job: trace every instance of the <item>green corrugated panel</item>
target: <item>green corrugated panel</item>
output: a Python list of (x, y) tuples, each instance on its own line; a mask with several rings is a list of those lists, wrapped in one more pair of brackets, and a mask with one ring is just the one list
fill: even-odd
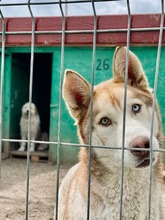
[[(68, 68), (74, 70), (78, 72), (83, 76), (90, 82), (92, 75), (92, 48), (90, 47), (85, 48), (79, 47), (81, 48), (65, 48), (64, 69)], [(50, 136), (51, 140), (57, 141), (58, 129), (58, 116), (59, 94), (59, 90), (60, 86), (59, 83), (61, 51), (60, 48), (56, 48), (53, 59), (52, 85), (52, 90), (51, 105), (52, 103), (51, 111), (51, 115)], [(96, 54), (95, 67), (95, 84), (110, 78), (112, 75), (112, 63), (114, 51), (115, 48), (110, 48), (106, 47), (104, 48), (97, 48)], [(154, 77), (155, 73), (157, 52), (157, 47), (131, 47), (132, 51), (135, 52), (141, 61), (145, 72), (149, 80), (151, 87), (153, 87)], [(63, 100), (62, 101), (62, 107), (61, 130), (61, 141), (64, 142), (75, 143), (79, 143), (77, 136), (76, 128), (74, 125), (74, 121), (69, 114), (68, 110), (67, 110)], [(162, 47), (162, 51), (161, 55), (158, 91), (157, 93), (161, 111), (163, 118), (163, 127), (165, 131), (165, 101), (164, 97), (165, 93), (164, 85), (165, 79), (165, 70), (164, 66), (165, 52), (165, 47)], [(73, 162), (77, 156), (78, 147), (63, 146), (61, 144), (60, 151), (61, 161), (69, 162)], [(51, 155), (52, 159), (56, 159), (56, 146), (51, 146)]]
[(11, 110), (10, 105), (11, 87), (11, 55), (9, 54), (5, 54), (4, 78), (3, 96), (3, 111), (2, 132), (2, 137), (5, 138), (9, 138), (10, 136), (10, 108)]

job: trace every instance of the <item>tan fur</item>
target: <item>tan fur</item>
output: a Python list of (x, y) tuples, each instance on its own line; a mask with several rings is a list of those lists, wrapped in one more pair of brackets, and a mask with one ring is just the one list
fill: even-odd
[[(90, 219), (95, 220), (118, 220), (120, 211), (121, 179), (122, 149), (122, 139), (123, 105), (126, 56), (127, 50), (125, 47), (119, 47), (115, 50), (113, 65), (113, 78), (100, 84), (95, 87), (93, 96), (92, 131), (90, 129), (90, 95), (91, 88), (87, 81), (78, 74), (71, 70), (66, 70), (63, 89), (63, 95), (70, 113), (77, 123), (80, 143), (87, 145), (89, 144), (89, 134), (92, 132), (92, 145), (97, 147), (91, 149), (91, 165), (90, 169), (91, 179), (90, 204)], [(148, 220), (148, 207), (150, 171), (149, 165), (141, 165), (145, 161), (150, 159), (146, 156), (144, 160), (139, 156), (132, 152), (131, 144), (138, 140), (145, 139), (149, 140), (150, 136), (153, 96), (147, 80), (139, 60), (133, 53), (129, 51), (128, 79), (125, 132), (125, 142), (124, 161), (123, 203), (122, 216), (122, 220)], [(59, 202), (59, 220), (85, 220), (87, 217), (88, 187), (88, 167), (89, 153), (87, 147), (82, 147), (79, 156), (80, 162), (69, 170), (60, 187)], [(162, 176), (163, 165), (161, 155), (158, 151), (161, 147), (162, 139), (162, 127), (158, 104), (156, 103), (154, 118), (154, 127), (152, 143), (152, 156), (153, 160), (152, 173), (151, 220), (160, 220), (165, 219), (165, 208), (164, 203), (165, 191)], [(139, 112), (133, 110), (133, 106), (140, 107)], [(148, 144), (144, 146), (148, 149)], [(103, 122), (108, 124), (102, 124)]]

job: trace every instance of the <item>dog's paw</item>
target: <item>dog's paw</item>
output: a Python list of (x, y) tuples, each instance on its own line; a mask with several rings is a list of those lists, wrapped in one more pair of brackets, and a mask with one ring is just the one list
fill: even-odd
[(38, 147), (39, 152), (40, 151), (44, 151), (48, 150), (48, 145), (46, 144), (40, 144)]
[(22, 152), (20, 151), (25, 151), (25, 147), (23, 146), (21, 146), (18, 150), (18, 151)]
[(30, 152), (34, 152), (35, 151), (34, 146), (31, 146), (30, 148)]

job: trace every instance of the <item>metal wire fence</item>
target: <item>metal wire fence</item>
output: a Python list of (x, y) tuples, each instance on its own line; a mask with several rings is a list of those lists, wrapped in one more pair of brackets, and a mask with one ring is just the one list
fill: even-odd
[[(152, 180), (152, 152), (154, 151), (152, 148), (152, 141), (154, 125), (154, 112), (156, 101), (160, 63), (161, 51), (163, 39), (164, 23), (164, 1), (160, 0), (161, 12), (161, 19), (159, 27), (132, 27), (132, 19), (131, 6), (129, 0), (125, 1), (127, 13), (127, 27), (121, 28), (110, 28), (98, 29), (98, 17), (95, 5), (98, 2), (102, 2), (101, 0), (65, 1), (51, 1), (33, 2), (29, 0), (21, 3), (10, 3), (4, 2), (0, 3), (1, 10), (0, 12), (2, 28), (1, 29), (1, 69), (0, 112), (0, 158), (1, 158), (2, 144), (6, 142), (15, 142), (19, 143), (22, 141), (18, 139), (6, 139), (2, 137), (3, 129), (3, 104), (4, 82), (4, 76), (5, 50), (8, 45), (7, 38), (8, 36), (17, 35), (27, 35), (31, 36), (30, 69), (29, 94), (29, 103), (32, 103), (33, 85), (34, 50), (36, 44), (35, 37), (41, 35), (57, 35), (61, 36), (61, 41), (60, 76), (59, 100), (58, 123), (58, 136), (57, 141), (49, 141), (45, 142), (41, 141), (32, 141), (30, 136), (31, 122), (31, 111), (29, 115), (28, 134), (28, 140), (24, 140), (27, 144), (27, 162), (26, 195), (26, 215), (25, 219), (28, 220), (29, 192), (30, 147), (30, 143), (43, 143), (57, 145), (57, 171), (56, 194), (56, 208), (55, 219), (58, 219), (58, 210), (59, 178), (61, 161), (60, 160), (60, 149), (62, 145), (69, 146), (88, 147), (89, 151), (88, 172), (88, 198), (86, 219), (90, 219), (90, 195), (91, 177), (90, 173), (91, 163), (91, 151), (92, 147), (99, 148), (99, 146), (92, 146), (92, 117), (93, 103), (90, 107), (90, 124), (89, 145), (70, 143), (66, 143), (61, 140), (62, 100), (62, 88), (64, 72), (65, 48), (67, 44), (67, 36), (77, 34), (81, 36), (81, 34), (92, 34), (92, 64), (91, 62), (92, 70), (91, 74), (92, 76), (91, 85), (94, 86), (95, 76), (96, 50), (97, 49), (98, 35), (106, 33), (110, 34), (115, 33), (119, 34), (126, 33), (126, 44), (127, 48), (126, 59), (125, 88), (124, 99), (123, 126), (122, 139), (122, 145), (121, 149), (122, 153), (122, 167), (121, 165), (122, 172), (121, 179), (120, 214), (119, 219), (122, 219), (123, 199), (123, 189), (124, 167), (124, 152), (131, 149), (125, 147), (125, 133), (126, 111), (127, 93), (128, 71), (128, 54), (131, 43), (132, 45), (131, 36), (132, 33), (151, 32), (157, 31), (159, 33), (159, 37), (157, 45), (157, 54), (154, 84), (154, 99), (152, 107), (152, 116), (150, 140), (151, 140), (150, 155), (150, 180), (148, 204), (148, 220), (150, 219), (151, 210)], [(91, 3), (93, 24), (93, 29), (68, 30), (66, 27), (66, 20), (67, 22), (66, 12), (64, 6), (67, 4), (80, 4)], [(44, 6), (48, 5), (53, 5), (53, 7), (58, 7), (60, 11), (62, 23), (61, 24), (61, 30), (36, 30), (36, 20), (31, 6)], [(12, 7), (16, 7), (19, 6), (23, 6), (27, 7), (30, 15), (31, 23), (31, 30), (28, 31), (22, 30), (17, 31), (7, 30), (7, 21), (3, 14), (3, 8)], [(93, 89), (91, 90), (91, 100), (93, 96)], [(164, 149), (160, 149), (161, 152), (164, 152)], [(113, 44), (116, 45), (115, 39)], [(1, 166), (1, 160), (0, 161), (0, 168)], [(112, 2), (107, 0), (106, 2)]]

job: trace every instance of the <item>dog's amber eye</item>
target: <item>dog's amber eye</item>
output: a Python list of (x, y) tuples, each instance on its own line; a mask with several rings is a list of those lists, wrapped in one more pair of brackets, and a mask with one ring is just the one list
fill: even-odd
[(141, 109), (141, 105), (139, 104), (133, 104), (132, 107), (132, 111), (135, 113), (139, 113)]
[(108, 126), (112, 124), (110, 119), (108, 117), (104, 117), (100, 120), (99, 124), (104, 126)]

